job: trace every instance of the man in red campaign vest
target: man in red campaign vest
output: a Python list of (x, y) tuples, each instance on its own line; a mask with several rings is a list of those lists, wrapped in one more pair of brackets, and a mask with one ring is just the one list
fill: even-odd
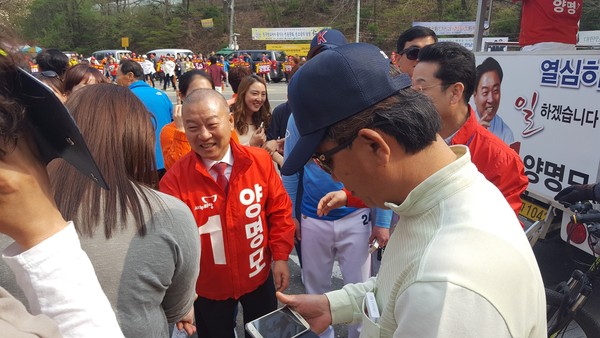
[(196, 323), (199, 337), (234, 338), (234, 312), (239, 301), (243, 306), (244, 324), (276, 309), (275, 290), (286, 290), (289, 280), (288, 257), (292, 249), (295, 228), (291, 216), (291, 202), (275, 169), (270, 156), (264, 149), (244, 146), (230, 141), (233, 128), (233, 117), (223, 96), (212, 89), (199, 89), (187, 96), (182, 111), (186, 135), (192, 150), (172, 166), (160, 182), (160, 190), (177, 197), (190, 207), (198, 225), (201, 248), (200, 274), (196, 286), (198, 297), (195, 303)]

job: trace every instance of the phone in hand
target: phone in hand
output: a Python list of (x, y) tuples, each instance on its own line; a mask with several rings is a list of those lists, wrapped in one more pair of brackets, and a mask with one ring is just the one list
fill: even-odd
[(310, 326), (302, 316), (287, 306), (285, 306), (254, 320), (246, 324), (246, 330), (253, 338), (288, 338), (297, 337), (305, 333), (310, 330)]

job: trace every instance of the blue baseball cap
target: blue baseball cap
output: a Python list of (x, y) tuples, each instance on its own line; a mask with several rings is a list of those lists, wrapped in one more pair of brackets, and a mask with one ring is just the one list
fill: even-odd
[(316, 55), (320, 52), (324, 50), (338, 47), (349, 43), (343, 33), (338, 30), (326, 28), (319, 31), (313, 38), (311, 42), (310, 49), (307, 55), (307, 59), (310, 59)]
[(297, 71), (288, 87), (288, 98), (300, 137), (280, 171), (285, 175), (290, 175), (301, 169), (313, 155), (315, 150), (324, 138), (329, 127), (370, 107), (403, 89), (411, 86), (412, 82), (407, 74), (399, 72), (391, 72), (391, 61), (384, 52), (374, 45), (363, 43), (354, 43), (323, 51), (308, 62)]

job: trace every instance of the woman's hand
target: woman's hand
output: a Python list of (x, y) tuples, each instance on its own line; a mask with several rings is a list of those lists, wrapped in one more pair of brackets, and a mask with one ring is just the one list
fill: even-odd
[(266, 136), (264, 128), (258, 128), (253, 134), (249, 142), (249, 145), (252, 146), (258, 147), (262, 147), (263, 145), (266, 141)]

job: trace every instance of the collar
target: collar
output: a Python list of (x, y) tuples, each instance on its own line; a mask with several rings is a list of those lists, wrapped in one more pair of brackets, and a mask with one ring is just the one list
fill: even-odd
[(480, 126), (479, 122), (477, 121), (476, 114), (472, 107), (469, 104), (469, 116), (466, 121), (460, 129), (452, 136), (448, 143), (448, 139), (447, 142), (449, 145), (467, 144), (472, 137)]
[(465, 186), (475, 179), (477, 171), (476, 167), (472, 165), (470, 153), (467, 147), (463, 145), (450, 146), (450, 149), (458, 156), (454, 161), (433, 174), (414, 188), (400, 205), (386, 201), (385, 206), (389, 208), (395, 213), (401, 216), (413, 216), (418, 215), (432, 208), (450, 195), (455, 194), (457, 189), (461, 186)]
[(207, 170), (209, 170), (215, 164), (220, 162), (224, 162), (228, 164), (228, 165), (232, 167), (233, 165), (233, 158), (232, 154), (231, 145), (228, 145), (228, 148), (226, 153), (223, 157), (222, 159), (216, 161), (208, 159), (204, 159), (200, 157), (199, 157)]
[(130, 84), (129, 87), (130, 89), (143, 86), (148, 86), (149, 88), (149, 85), (142, 80), (137, 80)]

